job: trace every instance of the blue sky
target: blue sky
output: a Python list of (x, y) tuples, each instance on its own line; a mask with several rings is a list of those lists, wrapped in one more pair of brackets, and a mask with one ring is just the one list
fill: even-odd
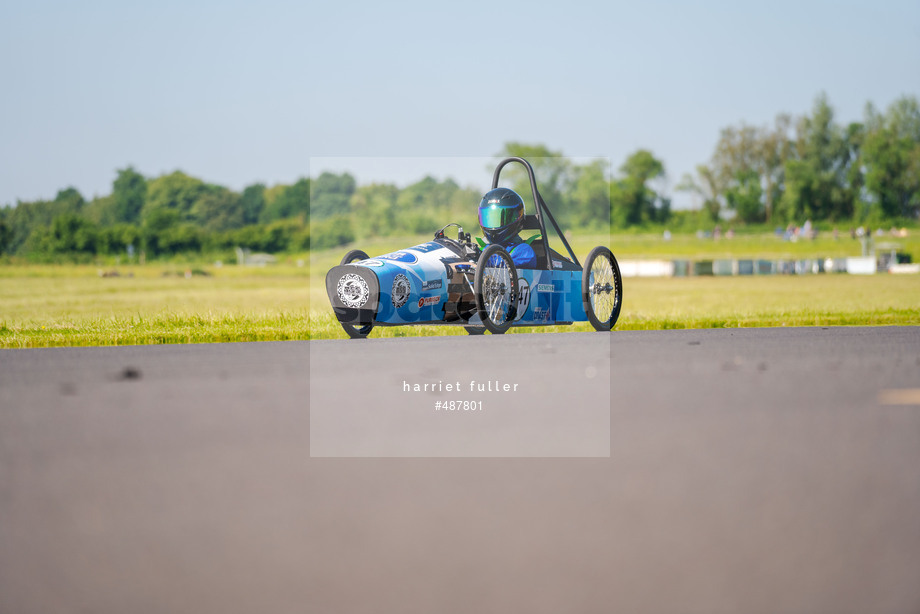
[[(254, 182), (289, 183), (311, 172), (310, 161), (376, 157), (482, 157), (495, 155), (506, 141), (542, 143), (571, 156), (608, 156), (616, 168), (636, 148), (649, 148), (665, 162), (671, 187), (712, 153), (720, 128), (740, 122), (768, 124), (778, 112), (807, 113), (819, 91), (826, 92), (841, 122), (860, 120), (867, 100), (883, 108), (902, 94), (920, 95), (920, 1), (865, 2), (567, 2), (544, 7), (532, 2), (390, 3), (178, 2), (136, 3), (91, 1), (79, 3), (47, 1), (7, 3), (0, 9), (0, 204), (53, 197), (58, 189), (72, 185), (88, 197), (109, 193), (116, 169), (130, 164), (149, 177), (177, 169), (236, 190)], [(381, 176), (358, 176), (359, 181), (390, 180), (402, 184), (420, 178), (429, 169), (399, 163)], [(461, 183), (477, 181), (485, 172), (479, 162), (456, 172)]]

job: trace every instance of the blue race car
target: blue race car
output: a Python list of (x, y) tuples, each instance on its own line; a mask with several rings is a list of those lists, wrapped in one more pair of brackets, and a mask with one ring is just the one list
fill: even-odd
[[(502, 168), (514, 161), (527, 169), (536, 211), (523, 216), (522, 229), (539, 232), (525, 241), (535, 254), (535, 266), (525, 268), (517, 267), (508, 252), (499, 245), (472, 240), (471, 235), (454, 223), (437, 230), (432, 241), (373, 258), (359, 250), (352, 250), (326, 275), (326, 290), (337, 318), (350, 338), (365, 338), (375, 326), (450, 324), (464, 326), (469, 334), (504, 333), (512, 326), (543, 326), (588, 321), (599, 331), (610, 331), (617, 321), (622, 303), (622, 280), (616, 259), (609, 248), (600, 245), (590, 252), (582, 267), (538, 191), (532, 166), (524, 158), (511, 157), (499, 163), (493, 175), (492, 188), (497, 188)], [(564, 256), (550, 247), (546, 230), (549, 223), (569, 255)], [(459, 228), (457, 240), (445, 237), (445, 231), (451, 225)]]

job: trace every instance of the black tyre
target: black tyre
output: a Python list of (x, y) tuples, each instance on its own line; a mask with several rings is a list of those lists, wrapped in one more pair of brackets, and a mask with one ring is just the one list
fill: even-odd
[(463, 327), (469, 335), (473, 336), (478, 335), (482, 335), (486, 332), (485, 328), (471, 326)]
[(600, 246), (593, 249), (588, 256), (583, 267), (582, 288), (582, 298), (587, 318), (597, 331), (611, 331), (619, 316), (622, 304), (622, 281), (617, 261), (609, 248)]
[(348, 252), (341, 260), (340, 265), (350, 264), (350, 263), (362, 260), (368, 259), (370, 257), (362, 250), (355, 249)]
[(498, 245), (490, 245), (483, 251), (478, 260), (473, 286), (477, 309), (484, 328), (495, 334), (501, 334), (508, 330), (515, 318), (518, 302), (518, 277), (511, 256)]
[[(346, 323), (340, 323), (344, 330), (351, 339), (365, 339), (372, 330), (374, 325), (372, 323), (359, 327)], [(364, 251), (355, 249), (348, 252), (343, 258), (340, 263), (342, 265), (349, 264), (358, 261), (370, 258)]]

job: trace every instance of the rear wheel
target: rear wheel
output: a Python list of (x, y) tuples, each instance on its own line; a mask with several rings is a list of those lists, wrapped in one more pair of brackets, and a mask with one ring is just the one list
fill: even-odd
[(478, 335), (483, 335), (487, 329), (479, 327), (467, 326), (464, 328), (468, 334), (473, 336)]
[(513, 322), (516, 314), (518, 301), (518, 278), (511, 256), (498, 245), (490, 245), (483, 251), (478, 260), (473, 286), (477, 309), (484, 328), (495, 334), (501, 334), (507, 331)]
[(610, 249), (600, 246), (593, 249), (588, 256), (584, 264), (582, 282), (582, 297), (587, 318), (597, 331), (610, 331), (618, 319), (622, 303), (622, 281), (617, 262)]
[[(365, 339), (372, 330), (374, 325), (372, 323), (359, 327), (351, 324), (339, 322), (350, 338), (355, 339)], [(369, 257), (364, 251), (355, 249), (348, 252), (343, 258), (339, 265), (344, 265), (359, 261), (368, 259)]]

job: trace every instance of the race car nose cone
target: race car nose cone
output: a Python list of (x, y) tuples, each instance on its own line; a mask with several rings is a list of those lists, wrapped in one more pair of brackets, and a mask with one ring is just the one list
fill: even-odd
[(332, 268), (326, 275), (326, 285), (327, 293), (337, 318), (340, 322), (359, 323), (372, 323), (377, 310), (379, 294), (379, 282), (376, 275), (370, 268), (356, 265), (341, 265)]

